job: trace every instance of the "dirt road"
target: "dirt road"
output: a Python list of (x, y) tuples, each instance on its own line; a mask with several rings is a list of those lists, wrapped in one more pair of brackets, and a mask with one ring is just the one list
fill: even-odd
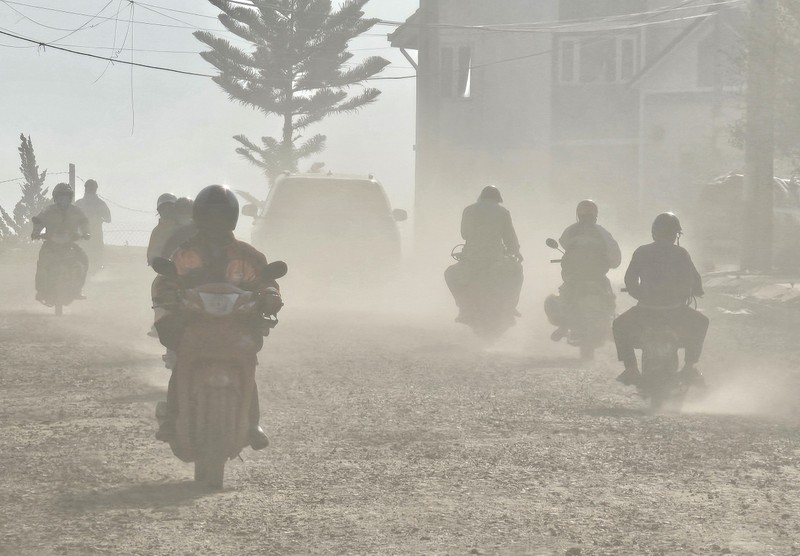
[(618, 370), (608, 346), (591, 369), (580, 366), (569, 348), (549, 344), (533, 298), (523, 323), (494, 348), (482, 348), (465, 329), (423, 311), (326, 313), (293, 307), (289, 292), (282, 322), (262, 353), (259, 375), (264, 422), (273, 441), (271, 448), (228, 464), (225, 492), (211, 493), (193, 487), (190, 467), (174, 459), (167, 446), (154, 441), (154, 404), (163, 397), (167, 378), (156, 343), (144, 336), (149, 326), (148, 275), (139, 260), (118, 252), (87, 288), (90, 299), (68, 308), (60, 320), (32, 301), (30, 259), (0, 265), (0, 553), (5, 554), (698, 554), (800, 554), (800, 436), (796, 401), (800, 355), (791, 326), (780, 334), (774, 318), (717, 314), (713, 295), (704, 304), (714, 320), (704, 369), (715, 388), (707, 398), (692, 400), (682, 415), (647, 416), (641, 401), (612, 380)]

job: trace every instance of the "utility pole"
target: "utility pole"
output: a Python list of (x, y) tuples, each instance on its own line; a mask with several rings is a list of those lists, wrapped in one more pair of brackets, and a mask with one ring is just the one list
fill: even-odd
[(441, 194), (438, 182), (438, 127), (440, 92), (440, 57), (439, 30), (437, 26), (439, 22), (439, 0), (420, 0), (418, 39), (417, 93), (416, 102), (417, 109), (416, 128), (415, 215), (414, 244), (417, 254), (424, 257), (437, 256), (439, 252), (430, 252), (431, 244), (429, 239), (436, 222)]
[(741, 267), (753, 271), (769, 271), (772, 267), (773, 235), (773, 190), (774, 168), (776, 65), (777, 0), (751, 0), (750, 29), (747, 67), (748, 73), (746, 103), (744, 200), (744, 213)]
[[(73, 190), (74, 191), (75, 191), (76, 183), (76, 171), (75, 164), (71, 163), (69, 165), (69, 184)], [(75, 196), (77, 197), (77, 193)]]

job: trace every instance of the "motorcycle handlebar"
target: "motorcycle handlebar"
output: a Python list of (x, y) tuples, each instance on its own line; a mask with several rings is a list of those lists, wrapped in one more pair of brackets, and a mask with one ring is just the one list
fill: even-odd
[(562, 259), (551, 259), (550, 262), (551, 263), (557, 264), (562, 262)]

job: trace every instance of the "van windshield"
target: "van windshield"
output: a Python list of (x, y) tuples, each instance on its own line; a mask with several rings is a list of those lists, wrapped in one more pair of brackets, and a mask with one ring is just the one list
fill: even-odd
[(381, 188), (378, 184), (368, 180), (344, 180), (340, 179), (330, 180), (294, 178), (283, 181), (274, 191), (269, 210), (269, 212), (295, 216), (316, 216), (335, 215), (339, 217), (347, 215), (364, 217), (369, 216), (387, 217), (390, 213), (390, 208)]

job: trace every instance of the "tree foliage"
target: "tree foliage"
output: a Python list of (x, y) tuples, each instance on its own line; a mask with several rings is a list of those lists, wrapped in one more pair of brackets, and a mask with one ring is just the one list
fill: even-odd
[(219, 21), (232, 33), (250, 44), (245, 50), (225, 39), (205, 31), (197, 31), (194, 36), (212, 49), (200, 55), (220, 71), (213, 79), (228, 95), (231, 100), (250, 106), (267, 116), (276, 116), (282, 119), (282, 131), (279, 138), (265, 136), (257, 143), (240, 134), (233, 138), (241, 145), (236, 151), (262, 169), (271, 182), (282, 171), (296, 171), (300, 160), (325, 149), (326, 136), (318, 134), (305, 137), (308, 128), (331, 115), (354, 112), (376, 100), (381, 91), (364, 86), (356, 92), (350, 90), (382, 71), (390, 62), (380, 57), (369, 57), (357, 63), (350, 63), (354, 56), (348, 49), (348, 42), (373, 27), (378, 20), (364, 18), (363, 8), (369, 0), (345, 0), (338, 9), (334, 9), (330, 0), (252, 0), (253, 8), (223, 0), (208, 0), (221, 11)]
[(20, 170), (24, 180), (21, 186), (22, 197), (13, 210), (13, 216), (10, 215), (0, 206), (0, 239), (27, 237), (32, 227), (31, 219), (49, 204), (47, 194), (48, 190), (44, 187), (47, 171), (39, 172), (33, 145), (29, 135), (26, 139), (25, 134), (20, 134), (21, 143), (18, 149), (21, 161)]

